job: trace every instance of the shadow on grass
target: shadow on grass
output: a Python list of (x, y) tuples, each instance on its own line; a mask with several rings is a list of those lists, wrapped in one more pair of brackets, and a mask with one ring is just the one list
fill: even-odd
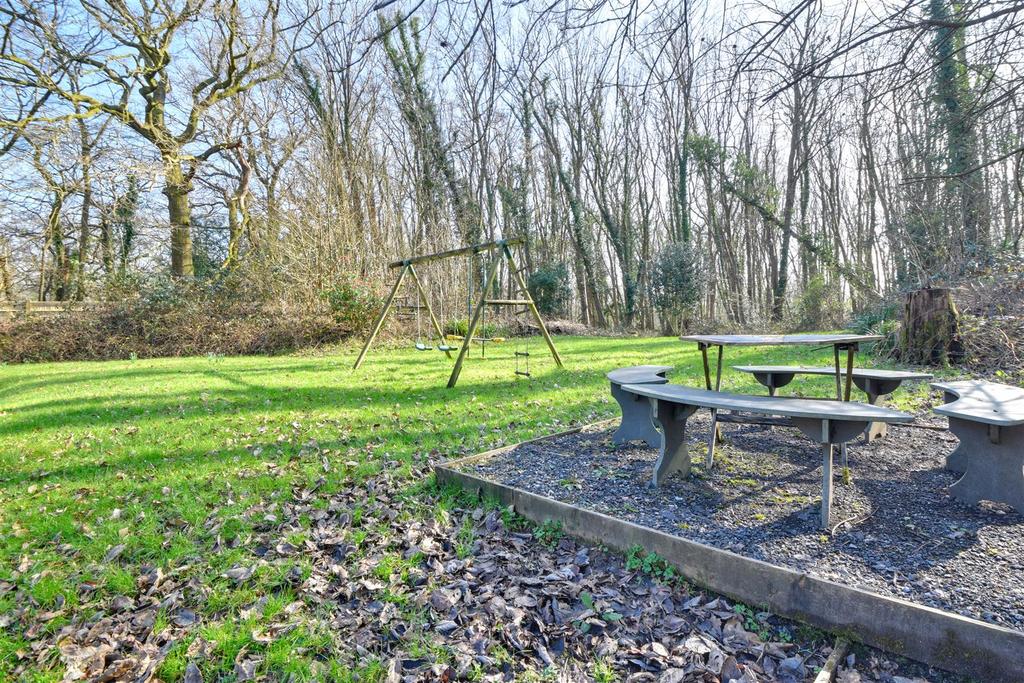
[[(114, 468), (128, 472), (155, 467), (172, 467), (201, 458), (206, 462), (241, 456), (247, 450), (208, 438), (218, 428), (237, 428), (236, 419), (252, 421), (236, 431), (255, 432), (259, 418), (277, 427), (294, 420), (337, 420), (330, 428), (357, 433), (357, 439), (336, 441), (342, 448), (373, 440), (403, 448), (423, 443), (439, 449), (481, 439), (481, 430), (512, 429), (507, 425), (531, 423), (543, 429), (547, 422), (580, 420), (597, 411), (614, 415), (604, 376), (611, 369), (627, 364), (658, 363), (676, 366), (670, 377), (676, 383), (703, 385), (703, 370), (696, 348), (672, 338), (557, 338), (567, 369), (554, 368), (540, 339), (531, 341), (544, 355), (531, 379), (514, 377), (512, 357), (471, 358), (456, 390), (444, 387), (452, 363), (439, 352), (428, 361), (418, 352), (400, 351), (370, 358), (360, 371), (350, 371), (353, 353), (320, 358), (265, 359), (231, 358), (136, 361), (145, 366), (124, 368), (123, 362), (80, 365), (65, 372), (65, 363), (47, 366), (42, 377), (34, 373), (0, 388), (10, 410), (0, 425), (0, 439), (22, 437), (35, 433), (55, 444), (71, 440), (70, 432), (122, 425), (140, 427), (137, 436), (124, 435), (110, 454), (64, 452), (64, 460), (89, 460), (80, 464), (55, 463), (45, 457), (19, 462), (15, 453), (0, 459), (6, 471), (4, 489), (23, 482), (43, 468), (56, 476), (77, 480)], [(803, 363), (814, 354), (747, 348), (733, 354), (733, 363), (767, 356)], [(724, 384), (731, 389), (741, 384), (759, 393), (761, 388), (744, 375)], [(552, 405), (510, 408), (543, 395)], [(183, 421), (181, 427), (161, 428), (160, 421)], [(507, 379), (493, 377), (496, 371), (508, 372)], [(89, 390), (96, 386), (96, 395), (78, 396)], [(26, 399), (42, 393), (41, 400)], [(202, 449), (192, 445), (205, 440)]]

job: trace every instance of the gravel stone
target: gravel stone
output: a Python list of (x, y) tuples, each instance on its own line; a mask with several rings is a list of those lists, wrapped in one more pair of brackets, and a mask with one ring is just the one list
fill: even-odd
[[(691, 417), (688, 427), (693, 470), (688, 478), (672, 477), (657, 490), (649, 485), (657, 451), (641, 443), (614, 446), (611, 441), (614, 425), (586, 427), (582, 432), (523, 445), (464, 467), (480, 476), (709, 545), (852, 586), (1024, 631), (1024, 515), (996, 502), (970, 506), (955, 501), (947, 491), (957, 476), (943, 468), (945, 456), (955, 448), (957, 439), (944, 430), (891, 425), (888, 436), (868, 446), (858, 439), (848, 447), (852, 483), (843, 484), (840, 454), (836, 452), (832, 527), (828, 532), (819, 528), (821, 460), (819, 448), (792, 428), (723, 424), (725, 442), (716, 449), (716, 463), (710, 472), (703, 465), (709, 421), (706, 411)], [(917, 422), (939, 427), (944, 423), (927, 417)]]

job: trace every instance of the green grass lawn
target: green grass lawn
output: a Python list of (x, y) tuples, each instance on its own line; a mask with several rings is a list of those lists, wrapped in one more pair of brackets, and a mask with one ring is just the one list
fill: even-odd
[[(603, 374), (614, 367), (644, 363), (675, 365), (674, 382), (701, 386), (704, 380), (696, 347), (668, 338), (557, 338), (566, 369), (556, 370), (539, 340), (532, 341), (534, 378), (514, 377), (511, 345), (489, 347), (488, 358), (470, 357), (455, 391), (444, 388), (451, 364), (440, 352), (375, 349), (359, 372), (351, 371), (354, 348), (321, 355), (225, 358), (221, 357), (0, 366), (0, 680), (31, 658), (30, 680), (59, 680), (64, 673), (56, 653), (32, 652), (32, 642), (56, 631), (101, 601), (136, 592), (139, 569), (150, 564), (165, 573), (179, 572), (215, 589), (197, 609), (205, 638), (222, 644), (203, 673), (228, 672), (238, 648), (265, 649), (264, 674), (292, 674), (299, 679), (322, 674), (343, 645), (322, 632), (294, 633), (272, 645), (246, 638), (289, 601), (277, 595), (260, 614), (239, 617), (239, 611), (267, 586), (257, 581), (241, 589), (220, 576), (249, 551), (222, 542), (226, 535), (244, 539), (251, 523), (243, 513), (257, 501), (286, 500), (296, 486), (321, 481), (320, 492), (342, 491), (384, 467), (410, 473), (413, 459), (455, 457), (617, 414)], [(727, 349), (726, 366), (733, 363), (829, 363), (831, 351), (791, 348)], [(783, 391), (826, 396), (835, 390), (828, 378), (801, 377)], [(764, 393), (752, 378), (725, 368), (724, 389)], [(183, 657), (169, 656), (160, 674), (171, 681), (183, 675)], [(898, 394), (904, 408), (923, 398), (925, 386)], [(424, 485), (408, 476), (412, 496)]]

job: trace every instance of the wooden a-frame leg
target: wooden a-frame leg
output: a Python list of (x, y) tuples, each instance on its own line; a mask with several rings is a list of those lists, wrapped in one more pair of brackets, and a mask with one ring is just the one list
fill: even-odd
[(519, 272), (515, 261), (508, 245), (503, 245), (503, 252), (508, 263), (510, 272), (516, 281), (520, 289), (521, 294), (527, 302), (527, 306), (535, 320), (544, 339), (551, 355), (557, 367), (562, 368), (563, 364), (559, 354), (531, 295), (525, 281)]
[(661, 432), (661, 445), (659, 455), (654, 468), (652, 482), (654, 486), (660, 486), (669, 475), (678, 472), (684, 477), (689, 474), (691, 466), (685, 432), (686, 420), (696, 411), (696, 406), (685, 406), (650, 398), (653, 417)]
[(501, 256), (500, 252), (492, 258), (487, 276), (481, 292), (481, 296), (474, 311), (464, 339), (448, 382), (446, 388), (454, 388), (458, 380), (463, 364), (480, 321), (489, 292), (497, 273)]
[(353, 370), (358, 369), (370, 347), (378, 334), (386, 318), (392, 307), (398, 291), (404, 280), (406, 274), (412, 266), (408, 265), (404, 265), (390, 292), (385, 304), (373, 325), (371, 333), (364, 344), (353, 366)]

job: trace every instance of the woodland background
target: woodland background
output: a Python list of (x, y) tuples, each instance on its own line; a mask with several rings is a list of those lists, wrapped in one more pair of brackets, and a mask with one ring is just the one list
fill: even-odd
[[(390, 282), (389, 260), (504, 237), (525, 237), (524, 272), (545, 314), (594, 328), (623, 330), (826, 329), (849, 323), (886, 332), (901, 291), (924, 286), (962, 285), (1017, 272), (1024, 218), (1022, 205), (1024, 2), (891, 2), (673, 3), (390, 0), (314, 4), (300, 0), (0, 1), (0, 298), (107, 303), (91, 313), (3, 322), (0, 352), (6, 360), (280, 350), (341, 338), (365, 326)], [(436, 307), (447, 320), (463, 316), (469, 278), (479, 279), (480, 262), (434, 265), (425, 275)], [(981, 321), (1019, 303), (1012, 283), (1002, 303), (971, 291)]]

